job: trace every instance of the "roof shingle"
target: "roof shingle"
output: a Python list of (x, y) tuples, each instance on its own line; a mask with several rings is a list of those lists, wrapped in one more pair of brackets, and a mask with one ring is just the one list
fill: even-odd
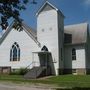
[[(71, 44), (78, 44), (85, 43), (87, 40), (87, 25), (89, 24), (85, 23), (80, 23), (82, 24), (77, 24), (65, 26), (64, 29), (64, 33), (67, 34), (71, 34), (72, 36), (72, 40)], [(67, 39), (68, 39), (68, 38), (67, 37)]]

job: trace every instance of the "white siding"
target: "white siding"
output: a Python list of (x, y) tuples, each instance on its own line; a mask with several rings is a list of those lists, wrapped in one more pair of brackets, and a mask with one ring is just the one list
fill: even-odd
[[(64, 65), (66, 66), (63, 66), (67, 69), (72, 69), (81, 68), (79, 69), (84, 68), (86, 68), (86, 63), (85, 50), (84, 46), (80, 45), (82, 46), (74, 46), (66, 47), (65, 50), (65, 60)], [(76, 50), (76, 60), (72, 60), (72, 48), (75, 48)]]
[[(12, 68), (16, 68), (25, 67), (29, 65), (31, 62), (32, 64), (32, 50), (33, 52), (37, 50), (38, 50), (38, 46), (28, 35), (24, 30), (20, 32), (17, 31), (13, 29), (12, 31), (11, 29), (11, 31), (3, 42), (0, 47), (0, 66), (11, 66)], [(10, 49), (14, 43), (15, 42), (17, 42), (19, 44), (21, 52), (20, 50), (21, 53), (20, 54), (20, 61), (18, 61), (10, 62)]]
[(85, 65), (85, 49), (84, 48), (80, 49), (76, 48), (76, 60), (74, 61), (72, 61), (72, 68), (86, 68)]
[[(43, 45), (46, 45), (49, 50), (52, 54), (52, 57), (55, 62), (56, 60), (56, 63), (54, 63), (56, 74), (58, 74), (59, 63), (58, 60), (59, 62), (58, 57), (59, 59), (58, 52), (58, 24), (57, 15), (57, 11), (52, 9), (53, 10), (46, 11), (39, 14), (37, 18), (37, 34), (38, 40), (41, 44), (43, 48)], [(44, 32), (41, 30), (44, 29)], [(52, 30), (49, 29), (52, 28)]]

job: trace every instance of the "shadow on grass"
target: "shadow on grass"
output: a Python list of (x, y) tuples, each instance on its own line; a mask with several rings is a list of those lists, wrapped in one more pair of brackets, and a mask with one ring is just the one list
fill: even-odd
[(55, 89), (58, 90), (90, 90), (90, 86), (89, 88), (85, 87), (87, 88), (81, 87), (76, 87), (72, 88), (66, 88), (60, 89), (62, 88)]

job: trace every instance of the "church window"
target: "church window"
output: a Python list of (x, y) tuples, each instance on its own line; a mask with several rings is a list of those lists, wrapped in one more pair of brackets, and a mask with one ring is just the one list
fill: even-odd
[(72, 60), (76, 60), (76, 49), (74, 47), (72, 50)]
[(43, 51), (48, 51), (48, 48), (46, 46), (42, 46), (44, 47), (40, 50)]
[(15, 42), (12, 46), (11, 50), (10, 51), (10, 61), (20, 61), (20, 50), (19, 45)]

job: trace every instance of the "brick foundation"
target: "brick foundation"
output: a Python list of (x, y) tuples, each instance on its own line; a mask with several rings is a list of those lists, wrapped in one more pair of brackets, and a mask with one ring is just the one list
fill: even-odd
[[(68, 74), (81, 75), (86, 75), (86, 69), (80, 68), (76, 68), (78, 69), (64, 69), (63, 73), (64, 72), (63, 74)], [(76, 72), (73, 72), (73, 70), (76, 70)]]
[(85, 75), (86, 73), (86, 69), (78, 69), (76, 70), (78, 75)]
[(11, 70), (11, 67), (0, 67), (0, 74), (10, 74)]

